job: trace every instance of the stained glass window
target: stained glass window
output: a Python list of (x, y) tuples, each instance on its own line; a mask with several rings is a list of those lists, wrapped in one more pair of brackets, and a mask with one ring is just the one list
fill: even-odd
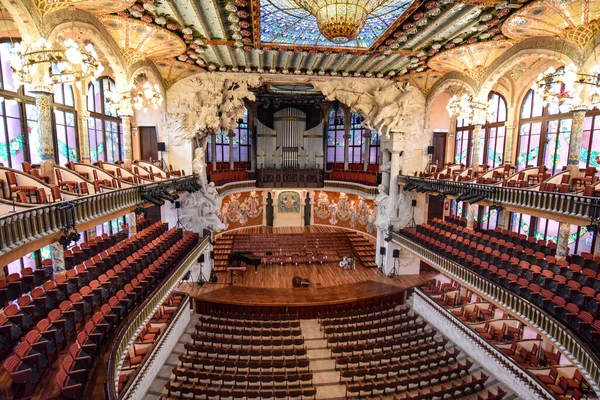
[(584, 121), (584, 129), (581, 142), (579, 166), (580, 168), (593, 167), (600, 169), (600, 110), (595, 109), (588, 112)]
[(479, 228), (489, 230), (493, 230), (497, 227), (498, 219), (498, 214), (497, 210), (492, 210), (487, 206), (479, 206)]
[(344, 120), (344, 111), (342, 107), (332, 109), (329, 115), (329, 123), (327, 141), (327, 163), (344, 163), (344, 137), (345, 133)]
[(459, 164), (470, 165), (471, 161), (470, 144), (472, 137), (473, 126), (468, 124), (466, 120), (462, 118), (458, 118), (457, 121), (455, 141), (455, 156), (454, 163)]
[(239, 120), (236, 129), (234, 130), (235, 136), (233, 142), (234, 152), (234, 162), (248, 162), (249, 160), (250, 145), (249, 138), (249, 114), (247, 109), (245, 109), (243, 119)]
[(529, 215), (513, 212), (512, 212), (510, 216), (510, 230), (517, 233), (522, 234), (529, 235), (530, 232), (531, 216)]
[(92, 162), (100, 161), (115, 162), (123, 159), (124, 151), (123, 135), (120, 118), (118, 118), (115, 111), (108, 106), (105, 92), (115, 90), (115, 84), (113, 80), (107, 77), (103, 77), (88, 86), (87, 105), (90, 116), (88, 119), (88, 137), (90, 148), (90, 158)]
[(370, 149), (370, 158), (369, 163), (372, 164), (377, 165), (379, 164), (380, 152), (380, 138), (379, 134), (375, 131), (372, 131), (371, 134), (372, 134), (371, 138)]
[[(214, 136), (215, 140), (216, 156), (216, 162), (229, 162), (229, 137), (227, 134), (223, 134), (223, 132), (220, 132)], [(213, 139), (209, 137), (208, 146), (208, 160), (213, 161), (212, 148), (211, 144)]]
[(544, 164), (551, 174), (559, 172), (567, 164), (571, 131), (572, 113), (561, 113), (557, 106), (549, 105), (543, 106), (542, 101), (531, 89), (527, 94), (522, 104), (519, 133), (517, 161), (517, 169), (521, 170), (529, 166), (536, 167)]
[(55, 86), (54, 103), (54, 121), (55, 125), (58, 162), (60, 165), (64, 165), (71, 161), (78, 161), (78, 155), (77, 126), (73, 91), (71, 85), (60, 84)]

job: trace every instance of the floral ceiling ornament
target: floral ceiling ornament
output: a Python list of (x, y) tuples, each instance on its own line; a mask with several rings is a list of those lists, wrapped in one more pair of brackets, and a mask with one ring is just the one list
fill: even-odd
[(73, 8), (85, 11), (94, 14), (107, 14), (122, 11), (132, 6), (135, 2), (135, 0), (35, 0), (35, 5), (41, 16), (43, 17), (52, 12), (63, 9)]
[(177, 57), (186, 51), (186, 45), (183, 40), (179, 36), (172, 32), (155, 24), (149, 23), (139, 20), (113, 15), (103, 15), (97, 17), (108, 30), (114, 40), (118, 44), (127, 65), (130, 66), (138, 62), (148, 58), (154, 58)]
[(533, 84), (532, 88), (535, 92), (542, 100), (544, 105), (550, 103), (558, 106), (562, 112), (567, 112), (580, 107), (589, 108), (598, 107), (600, 104), (600, 66), (596, 66), (594, 70), (589, 73), (580, 73), (575, 65), (571, 64), (558, 68), (551, 67), (546, 71), (538, 76), (538, 80)]
[(562, 1), (552, 0), (540, 0), (524, 6), (509, 17), (502, 26), (502, 31), (506, 36), (517, 40), (521, 40), (533, 37), (555, 37), (572, 43), (583, 50), (600, 31), (600, 3), (596, 0), (566, 0)]
[(453, 71), (465, 74), (479, 82), (487, 68), (500, 56), (517, 42), (510, 40), (499, 40), (465, 45), (453, 48), (437, 54), (429, 60), (428, 65), (431, 69), (442, 72), (449, 72)]

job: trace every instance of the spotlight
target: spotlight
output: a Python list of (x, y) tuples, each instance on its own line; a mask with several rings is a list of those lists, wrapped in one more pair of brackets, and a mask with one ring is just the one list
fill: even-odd
[(78, 232), (74, 231), (73, 231), (69, 234), (68, 239), (71, 241), (76, 242), (80, 240), (81, 236)]
[(496, 210), (498, 213), (504, 210), (504, 207), (502, 205), (498, 204), (495, 204), (490, 206), (490, 210)]
[(476, 204), (478, 202), (486, 199), (487, 197), (486, 195), (480, 194), (469, 199), (468, 201), (470, 205)]
[(445, 199), (446, 195), (444, 193), (440, 193), (436, 196), (438, 200), (443, 201)]
[(584, 228), (591, 234), (594, 235), (596, 235), (598, 231), (598, 225), (596, 225), (592, 223)]
[(155, 205), (160, 207), (160, 206), (164, 205), (165, 201), (159, 198), (153, 196), (155, 195), (152, 195), (148, 193), (143, 193), (141, 197), (142, 197), (142, 199), (151, 203)]
[(463, 201), (466, 197), (470, 196), (470, 193), (464, 193), (462, 194), (461, 194), (454, 200), (458, 202), (460, 201)]
[(60, 237), (58, 241), (64, 248), (67, 248), (71, 241), (68, 239), (66, 235), (64, 235)]
[(138, 206), (134, 211), (136, 215), (140, 215), (144, 214), (145, 210), (142, 206)]
[(159, 193), (159, 195), (162, 199), (167, 200), (171, 203), (174, 203), (176, 200), (176, 198), (166, 191), (163, 191)]
[(404, 191), (409, 191), (414, 190), (412, 189), (416, 186), (414, 184), (410, 183), (408, 185), (404, 186)]

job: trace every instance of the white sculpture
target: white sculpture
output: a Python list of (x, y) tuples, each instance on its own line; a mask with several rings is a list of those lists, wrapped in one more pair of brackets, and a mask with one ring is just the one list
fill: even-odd
[(182, 206), (180, 210), (180, 220), (185, 228), (194, 232), (201, 233), (206, 229), (216, 232), (226, 229), (226, 225), (219, 219), (219, 213), (221, 205), (221, 200), (212, 182), (197, 192), (193, 193), (185, 193), (181, 195), (181, 202)]
[(389, 196), (385, 191), (385, 187), (382, 183), (378, 187), (379, 192), (375, 200), (377, 207), (377, 212), (375, 222), (375, 226), (379, 229), (383, 231), (387, 231), (390, 224), (391, 219), (389, 213), (390, 212), (389, 207), (390, 200)]
[[(347, 78), (343, 80), (314, 81), (314, 86), (322, 92), (330, 101), (337, 100), (350, 107), (350, 109), (365, 118), (363, 125), (368, 128), (376, 130), (381, 135), (389, 136), (390, 132), (407, 132), (411, 127), (416, 109), (415, 105), (424, 107), (424, 99), (418, 89), (408, 83), (397, 82), (381, 79)], [(423, 111), (419, 116), (423, 119)]]

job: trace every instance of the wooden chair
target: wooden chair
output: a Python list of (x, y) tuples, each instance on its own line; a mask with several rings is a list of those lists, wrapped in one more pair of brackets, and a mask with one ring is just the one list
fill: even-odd
[(87, 172), (81, 172), (76, 170), (75, 165), (73, 161), (69, 161), (66, 166), (67, 166), (67, 168), (76, 173), (80, 175), (86, 179), (89, 179), (89, 173)]
[(41, 204), (45, 204), (49, 203), (49, 201), (46, 192), (44, 188), (38, 188), (36, 191), (36, 195), (38, 203)]
[(61, 192), (60, 187), (56, 186), (53, 186), (51, 189), (52, 196), (54, 200), (54, 202), (58, 202), (63, 200)]
[(40, 170), (36, 168), (33, 168), (31, 164), (28, 162), (22, 162), (23, 173), (24, 172), (33, 176), (45, 182), (45, 183), (49, 183), (50, 180), (48, 176), (41, 175)]
[(12, 194), (16, 194), (17, 192), (22, 191), (26, 193), (29, 198), (31, 198), (31, 196), (37, 189), (37, 187), (33, 186), (19, 185), (17, 179), (15, 172), (11, 171), (7, 171), (5, 173), (9, 188), (11, 195), (12, 199)]
[(71, 192), (75, 192), (77, 190), (78, 184), (77, 182), (73, 181), (64, 181), (62, 175), (61, 171), (57, 168), (56, 170), (55, 168), (55, 173), (57, 180), (57, 184), (60, 188)]

